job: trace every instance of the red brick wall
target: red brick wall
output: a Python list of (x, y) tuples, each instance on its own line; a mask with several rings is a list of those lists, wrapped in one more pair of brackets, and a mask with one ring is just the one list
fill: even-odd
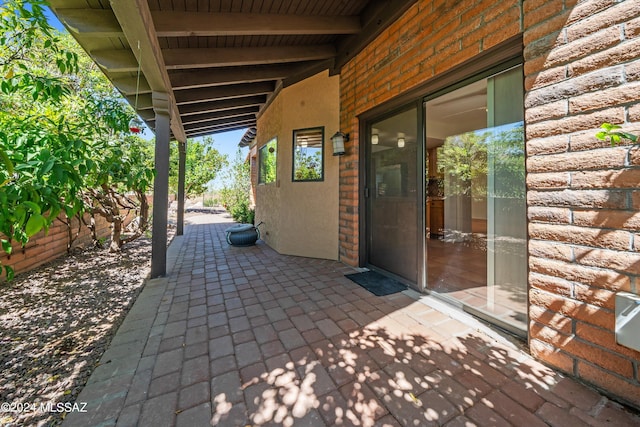
[(627, 146), (613, 147), (594, 138), (597, 126), (606, 121), (625, 125), (626, 129), (638, 131), (640, 118), (640, 3), (636, 1), (590, 0), (562, 2), (553, 0), (524, 0), (525, 83), (526, 89), (525, 108), (527, 143), (530, 290), (530, 348), (533, 355), (568, 373), (609, 391), (640, 407), (640, 385), (637, 371), (640, 353), (615, 344), (614, 331), (614, 296), (617, 291), (639, 292), (640, 282), (640, 148)]
[(405, 92), (517, 34), (523, 32), (525, 64), (525, 116), (527, 136), (527, 171), (529, 231), (530, 345), (532, 355), (557, 368), (605, 390), (636, 406), (640, 406), (639, 353), (614, 343), (614, 297), (617, 290), (640, 292), (640, 147), (613, 147), (594, 138), (597, 127), (604, 121), (623, 124), (626, 129), (640, 133), (640, 5), (637, 1), (595, 0), (524, 0), (521, 10), (520, 2), (420, 1), (341, 70), (341, 130), (352, 134), (340, 166), (340, 257), (343, 262), (356, 266), (360, 261), (358, 228), (359, 124), (356, 116)]
[(340, 201), (339, 210), (340, 260), (353, 266), (359, 264), (358, 219), (358, 152), (359, 140), (357, 115), (370, 109), (434, 77), (521, 32), (521, 9), (519, 0), (510, 0), (498, 2), (488, 0), (476, 1), (427, 0), (418, 2), (341, 70), (341, 130), (350, 134), (346, 155), (341, 158), (340, 171)]
[[(14, 244), (12, 256), (7, 256), (3, 251), (0, 257), (0, 262), (3, 266), (7, 265), (13, 267), (16, 274), (27, 272), (36, 267), (45, 263), (53, 260), (65, 254), (68, 242), (67, 226), (57, 219), (49, 229), (46, 235), (43, 231), (31, 237), (27, 245), (23, 248), (18, 244)], [(82, 224), (81, 231), (73, 246), (80, 247), (90, 244), (92, 241), (89, 230)], [(102, 217), (96, 216), (97, 232), (98, 236), (108, 238), (111, 232), (109, 225)], [(77, 232), (78, 228), (78, 220), (73, 218), (73, 233)], [(89, 215), (84, 218), (89, 222)], [(0, 280), (4, 278), (4, 274), (1, 274)]]

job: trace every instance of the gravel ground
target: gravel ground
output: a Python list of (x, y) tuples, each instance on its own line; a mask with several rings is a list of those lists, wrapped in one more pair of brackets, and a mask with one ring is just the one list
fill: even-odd
[[(10, 283), (0, 283), (0, 403), (10, 403), (12, 410), (20, 410), (24, 405), (55, 404), (74, 402), (140, 291), (150, 269), (151, 240), (142, 238), (126, 245), (120, 254), (110, 254), (105, 250), (87, 249), (59, 259), (17, 277)], [(48, 426), (59, 425), (64, 417), (64, 413), (34, 411), (32, 406), (29, 412), (0, 412), (0, 426)]]

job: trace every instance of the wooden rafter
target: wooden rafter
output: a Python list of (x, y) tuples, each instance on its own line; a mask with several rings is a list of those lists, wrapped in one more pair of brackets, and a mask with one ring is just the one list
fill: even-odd
[(167, 69), (189, 69), (194, 68), (236, 66), (269, 64), (319, 60), (330, 58), (335, 55), (335, 48), (331, 45), (314, 45), (310, 46), (280, 46), (258, 47), (222, 48), (190, 48), (162, 49)]
[(361, 30), (359, 16), (326, 16), (304, 15), (261, 14), (253, 13), (214, 13), (171, 11), (156, 11), (152, 14), (158, 37), (226, 36), (257, 35), (296, 35), (339, 34), (356, 34)]
[[(237, 116), (247, 114), (245, 126), (251, 128), (280, 90), (327, 69), (332, 73), (339, 73), (342, 66), (409, 8), (417, 0), (328, 0), (320, 6), (314, 2), (297, 0), (294, 8), (284, 8), (273, 2), (244, 0), (240, 6), (234, 2), (223, 2), (215, 8), (209, 2), (190, 2), (133, 0), (50, 0), (52, 9), (130, 103), (137, 106), (138, 113), (152, 127), (155, 123), (151, 93), (158, 92), (167, 93), (171, 104), (171, 131), (177, 139), (238, 128)], [(140, 63), (142, 71), (140, 83), (135, 77)], [(192, 8), (197, 3), (199, 10)]]

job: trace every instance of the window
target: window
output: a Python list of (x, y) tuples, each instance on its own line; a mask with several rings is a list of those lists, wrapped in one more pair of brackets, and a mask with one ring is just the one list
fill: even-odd
[(292, 180), (300, 182), (303, 181), (323, 181), (324, 176), (323, 172), (324, 160), (323, 151), (324, 153), (324, 127), (296, 130), (293, 133), (293, 172)]
[(259, 184), (266, 184), (274, 182), (276, 179), (276, 169), (277, 147), (277, 138), (274, 138), (261, 147), (259, 151), (259, 175), (258, 180)]

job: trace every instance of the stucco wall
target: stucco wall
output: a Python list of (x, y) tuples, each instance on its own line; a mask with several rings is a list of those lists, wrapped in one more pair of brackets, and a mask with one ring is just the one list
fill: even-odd
[[(315, 258), (338, 259), (338, 159), (332, 155), (331, 136), (339, 129), (339, 76), (330, 76), (326, 71), (282, 90), (258, 120), (257, 135), (257, 145), (258, 149), (274, 137), (278, 138), (277, 157), (277, 173), (276, 182), (268, 184), (258, 184), (256, 190), (256, 223), (265, 222), (260, 228), (263, 240), (280, 253)], [(324, 158), (324, 182), (292, 182), (293, 130), (324, 126), (325, 135)]]

